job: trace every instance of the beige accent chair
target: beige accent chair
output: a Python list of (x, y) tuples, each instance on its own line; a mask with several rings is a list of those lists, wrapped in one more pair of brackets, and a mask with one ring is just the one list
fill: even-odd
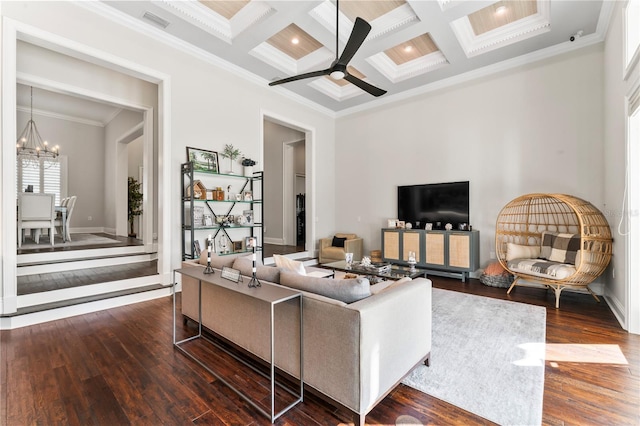
[(25, 229), (31, 229), (34, 236), (35, 242), (39, 244), (40, 229), (45, 228), (49, 229), (50, 241), (51, 245), (54, 245), (55, 197), (55, 194), (25, 193), (20, 193), (18, 196), (18, 247), (20, 247), (25, 238)]
[(321, 264), (345, 260), (345, 253), (349, 252), (353, 254), (353, 260), (357, 261), (362, 259), (363, 247), (363, 240), (355, 234), (338, 233), (334, 236), (340, 238), (345, 238), (344, 247), (332, 247), (333, 237), (320, 239), (319, 244), (319, 262)]

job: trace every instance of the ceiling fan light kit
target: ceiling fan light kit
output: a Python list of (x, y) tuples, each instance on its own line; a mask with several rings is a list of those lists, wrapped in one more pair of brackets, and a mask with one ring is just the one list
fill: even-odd
[(309, 72), (278, 80), (269, 83), (269, 86), (278, 85), (304, 79), (324, 76), (328, 75), (335, 80), (339, 80), (344, 79), (374, 96), (378, 97), (384, 95), (387, 91), (372, 85), (349, 73), (347, 67), (349, 62), (357, 52), (365, 40), (371, 29), (371, 25), (360, 17), (356, 17), (351, 34), (340, 57), (338, 57), (338, 50), (339, 36), (337, 32), (339, 21), (339, 4), (336, 0), (336, 58), (328, 69)]

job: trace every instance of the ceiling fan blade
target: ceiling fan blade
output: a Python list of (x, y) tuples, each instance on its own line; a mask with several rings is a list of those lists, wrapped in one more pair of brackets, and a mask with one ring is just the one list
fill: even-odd
[(275, 81), (269, 83), (269, 86), (272, 86), (281, 84), (295, 81), (308, 78), (317, 77), (327, 75), (332, 71), (329, 69), (325, 69), (325, 70), (309, 72), (279, 80)]
[(374, 96), (377, 97), (384, 95), (387, 91), (374, 86), (352, 75), (346, 74), (344, 79), (355, 85)]
[(351, 60), (362, 44), (371, 30), (371, 25), (358, 16), (355, 21), (354, 26), (348, 41), (340, 57), (336, 63), (346, 66), (350, 60)]

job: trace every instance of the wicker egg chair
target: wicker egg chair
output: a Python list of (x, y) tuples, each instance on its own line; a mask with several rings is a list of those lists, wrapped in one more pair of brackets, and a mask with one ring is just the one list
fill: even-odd
[[(522, 280), (537, 282), (555, 290), (557, 309), (561, 291), (566, 288), (579, 289), (587, 289), (598, 302), (599, 298), (587, 286), (602, 273), (610, 262), (612, 251), (612, 240), (610, 228), (607, 221), (601, 212), (589, 202), (570, 195), (533, 193), (519, 197), (511, 201), (501, 210), (496, 223), (496, 255), (502, 266), (517, 277), (507, 292), (508, 294)], [(540, 246), (543, 231), (575, 234), (580, 235), (580, 256), (576, 258), (575, 273), (563, 279), (549, 279), (514, 271), (509, 268), (506, 261), (507, 243), (529, 246)]]

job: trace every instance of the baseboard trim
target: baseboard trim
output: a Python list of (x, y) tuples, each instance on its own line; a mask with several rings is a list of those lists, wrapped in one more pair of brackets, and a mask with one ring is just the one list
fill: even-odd
[(265, 237), (264, 239), (264, 243), (266, 244), (281, 245), (285, 245), (284, 242), (285, 241), (281, 238), (275, 238)]
[(623, 329), (628, 331), (628, 327), (626, 318), (625, 307), (619, 300), (619, 299), (606, 290), (603, 297), (621, 326)]

